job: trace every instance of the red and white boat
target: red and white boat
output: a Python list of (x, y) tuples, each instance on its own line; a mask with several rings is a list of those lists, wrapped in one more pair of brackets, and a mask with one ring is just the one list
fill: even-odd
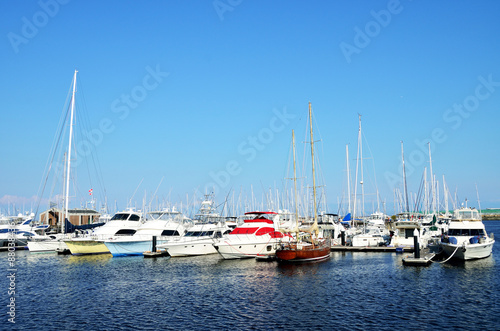
[(258, 258), (266, 259), (270, 258), (274, 258), (276, 247), (278, 242), (287, 242), (292, 237), (279, 231), (280, 225), (280, 215), (275, 212), (245, 212), (243, 224), (237, 226), (234, 230), (217, 241), (213, 245), (220, 255), (225, 259)]

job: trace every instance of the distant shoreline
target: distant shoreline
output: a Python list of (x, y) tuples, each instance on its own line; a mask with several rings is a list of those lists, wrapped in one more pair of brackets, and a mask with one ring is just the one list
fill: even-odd
[(481, 217), (482, 215), (482, 220), (500, 220), (500, 214), (482, 214)]

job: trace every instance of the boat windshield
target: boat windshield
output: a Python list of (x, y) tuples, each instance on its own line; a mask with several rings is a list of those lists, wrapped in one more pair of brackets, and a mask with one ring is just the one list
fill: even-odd
[(174, 219), (179, 219), (181, 218), (181, 214), (178, 212), (168, 212), (163, 211), (159, 212), (151, 212), (150, 215), (154, 220), (166, 220), (166, 221)]
[(457, 218), (462, 219), (477, 219), (479, 218), (479, 214), (477, 210), (461, 210), (457, 212), (458, 216)]
[(180, 233), (176, 230), (163, 230), (161, 234), (161, 236), (180, 236)]
[(191, 237), (208, 236), (212, 236), (214, 232), (215, 231), (190, 231), (185, 234), (186, 237)]
[(118, 213), (114, 215), (111, 219), (111, 221), (116, 220), (127, 220), (130, 214), (126, 213)]
[(450, 236), (485, 236), (483, 229), (449, 229), (448, 234)]

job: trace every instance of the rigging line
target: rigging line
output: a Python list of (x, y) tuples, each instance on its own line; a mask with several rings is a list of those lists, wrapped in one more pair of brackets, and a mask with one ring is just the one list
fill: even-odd
[(460, 246), (457, 245), (456, 249), (455, 250), (446, 260), (442, 261), (432, 261), (432, 259), (429, 260), (434, 263), (439, 263), (441, 264), (446, 262), (452, 258), (455, 254)]
[(420, 201), (421, 201), (422, 193), (424, 187), (424, 183), (425, 179), (422, 174), (421, 183), (420, 181), (419, 189), (417, 193), (417, 197), (415, 201), (414, 211), (419, 211), (419, 208), (421, 204)]
[[(66, 123), (69, 114), (70, 108), (70, 103), (68, 102), (69, 96), (71, 93), (71, 85), (66, 99), (65, 104), (68, 104), (65, 116), (61, 116), (62, 122), (61, 119), (58, 125), (59, 129), (59, 135), (55, 134), (52, 146), (53, 147), (52, 154), (52, 158), (49, 153), (49, 157), (45, 166), (46, 176), (44, 181), (43, 176), (38, 190), (37, 197), (37, 205), (35, 211), (35, 218), (38, 213), (44, 191), (45, 191), (46, 186), (52, 165), (61, 140), (62, 135), (64, 131), (64, 123)], [(41, 187), (41, 192), (39, 191)], [(64, 110), (63, 113), (64, 115)], [(49, 162), (50, 159), (50, 164)], [(43, 187), (42, 185), (43, 182)]]

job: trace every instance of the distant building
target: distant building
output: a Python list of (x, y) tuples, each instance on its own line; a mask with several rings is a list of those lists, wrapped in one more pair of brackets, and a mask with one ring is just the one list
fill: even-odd
[[(76, 225), (80, 225), (89, 224), (99, 221), (100, 213), (94, 210), (85, 208), (83, 209), (68, 209), (68, 219), (71, 224)], [(45, 224), (48, 224), (52, 227), (59, 228), (61, 225), (60, 220), (64, 219), (64, 210), (54, 207), (40, 214), (40, 221)]]

